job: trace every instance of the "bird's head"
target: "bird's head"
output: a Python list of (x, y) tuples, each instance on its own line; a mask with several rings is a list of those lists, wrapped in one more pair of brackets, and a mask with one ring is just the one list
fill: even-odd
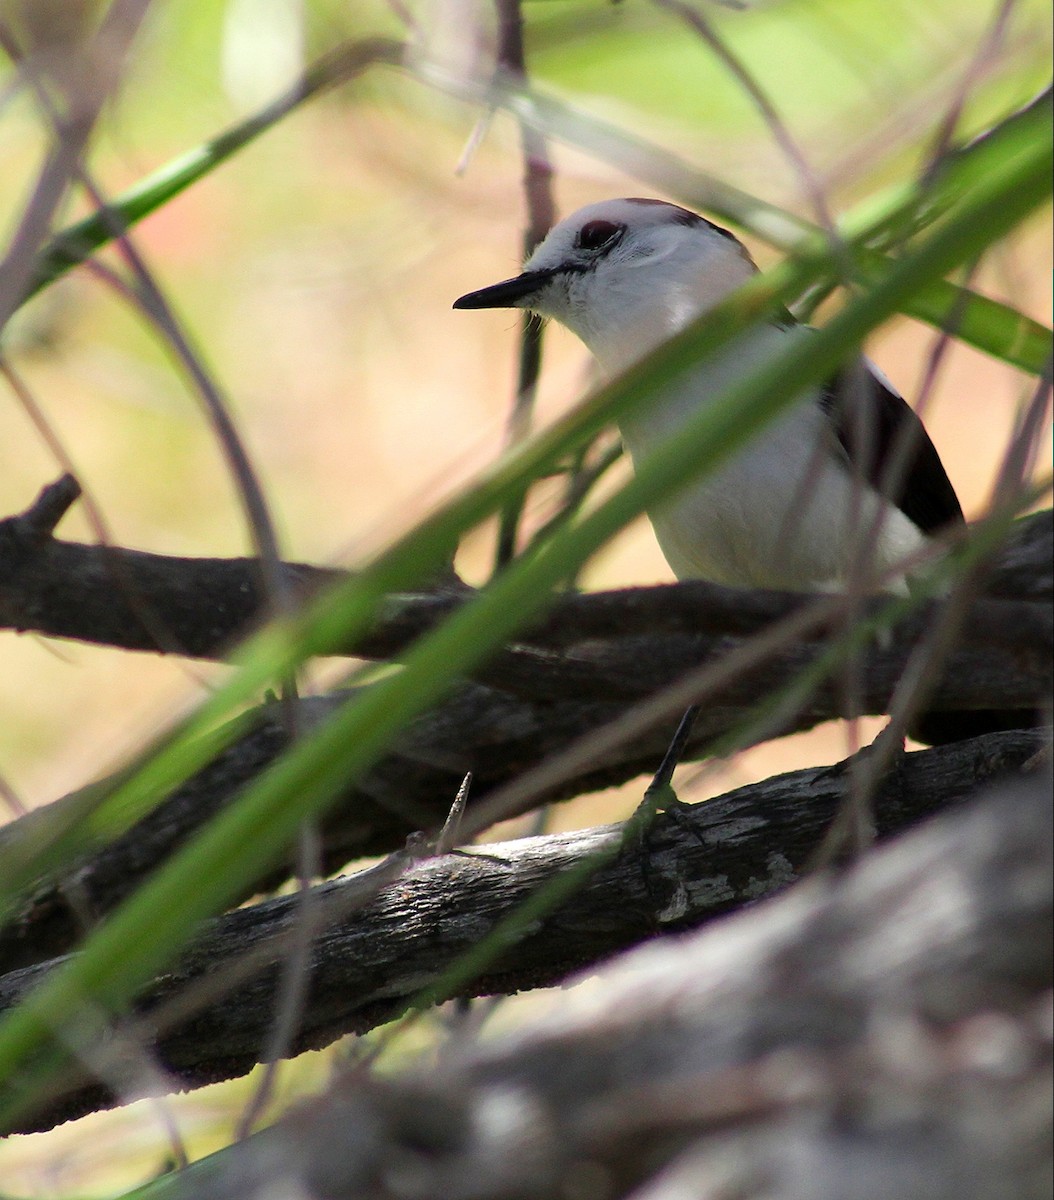
[(579, 336), (607, 368), (619, 369), (654, 347), (733, 291), (756, 270), (744, 247), (732, 234), (688, 210), (663, 201), (631, 198), (599, 202), (582, 208), (555, 226), (530, 257), (519, 276), (460, 297), (453, 306), (458, 309), (521, 308), (555, 319)]

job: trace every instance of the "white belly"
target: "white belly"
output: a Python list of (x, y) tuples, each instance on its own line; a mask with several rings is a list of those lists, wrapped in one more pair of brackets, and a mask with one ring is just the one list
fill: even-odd
[[(852, 475), (832, 455), (837, 445), (813, 394), (809, 395), (767, 428), (750, 444), (704, 478), (691, 483), (649, 513), (660, 547), (678, 578), (701, 578), (732, 586), (800, 590), (834, 589), (845, 583), (867, 542), (863, 568), (875, 576), (884, 575), (925, 542), (925, 536), (905, 515)], [(718, 390), (735, 366), (713, 368), (664, 396), (646, 412), (623, 423), (622, 436), (635, 463), (677, 431), (706, 398)], [(902, 590), (902, 577), (885, 581), (885, 589)]]

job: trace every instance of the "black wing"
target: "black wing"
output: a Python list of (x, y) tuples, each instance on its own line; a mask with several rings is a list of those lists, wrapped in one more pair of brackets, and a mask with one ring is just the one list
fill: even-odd
[(901, 396), (886, 385), (865, 362), (839, 372), (822, 390), (820, 401), (853, 470), (859, 472), (866, 482), (895, 504), (924, 533), (933, 534), (949, 526), (965, 524), (961, 506), (938, 453), (916, 413)]

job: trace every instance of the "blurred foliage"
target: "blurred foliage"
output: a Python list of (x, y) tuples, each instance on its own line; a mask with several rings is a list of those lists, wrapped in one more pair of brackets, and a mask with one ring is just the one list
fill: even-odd
[[(917, 103), (933, 98), (961, 65), (964, 47), (977, 45), (992, 21), (994, 5), (940, 0), (922, 9), (904, 0), (877, 5), (871, 0), (784, 0), (743, 6), (705, 5), (699, 9), (740, 58), (802, 138), (831, 137), (830, 151), (843, 151), (845, 123), (855, 114), (906, 93)], [(715, 66), (708, 50), (676, 18), (649, 5), (626, 4), (601, 17), (596, 7), (555, 2), (529, 7), (534, 77), (578, 93), (615, 99), (681, 128), (751, 138), (762, 132), (752, 105), (737, 82)], [(1015, 62), (1013, 82), (1004, 77), (972, 90), (967, 127), (981, 128), (1021, 89), (1038, 90), (1048, 75), (1044, 45), (1034, 40)], [(1045, 18), (1045, 5), (1031, 0), (1016, 7), (1015, 19), (1022, 34), (1033, 22), (1038, 29)]]

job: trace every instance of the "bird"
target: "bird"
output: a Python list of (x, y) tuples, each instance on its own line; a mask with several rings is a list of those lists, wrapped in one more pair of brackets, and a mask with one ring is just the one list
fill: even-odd
[[(962, 507), (939, 455), (917, 414), (873, 363), (860, 356), (822, 384), (806, 390), (741, 449), (649, 510), (648, 515), (666, 560), (678, 579), (702, 579), (733, 587), (815, 592), (858, 587), (865, 571), (869, 591), (903, 593), (912, 585), (906, 562), (917, 561), (939, 536), (966, 525)], [(726, 298), (759, 271), (746, 248), (733, 233), (690, 210), (665, 200), (631, 197), (590, 203), (556, 224), (529, 257), (519, 275), (458, 297), (454, 309), (520, 308), (557, 321), (579, 337), (607, 377), (615, 377)], [(784, 309), (696, 365), (619, 423), (622, 440), (636, 466), (646, 459), (750, 364), (813, 332)]]
[[(915, 412), (871, 363), (864, 363), (809, 391), (743, 449), (648, 513), (661, 549), (677, 578), (699, 578), (730, 586), (800, 591), (832, 590), (845, 585), (858, 562), (860, 532), (875, 530), (869, 557), (874, 579), (886, 579), (886, 590), (903, 591), (907, 581), (896, 566), (924, 547), (932, 536), (964, 522), (961, 506), (938, 454)], [(606, 376), (614, 377), (731, 294), (758, 270), (747, 250), (731, 232), (676, 204), (637, 197), (589, 204), (557, 224), (535, 250), (518, 276), (460, 297), (454, 309), (523, 308), (558, 321), (582, 339)], [(809, 332), (785, 312), (751, 334), (745, 347), (737, 341), (663, 391), (649, 406), (623, 419), (619, 432), (634, 464), (642, 462), (741, 371), (745, 356), (759, 360)], [(900, 487), (882, 486), (889, 455), (901, 440), (908, 442)]]

